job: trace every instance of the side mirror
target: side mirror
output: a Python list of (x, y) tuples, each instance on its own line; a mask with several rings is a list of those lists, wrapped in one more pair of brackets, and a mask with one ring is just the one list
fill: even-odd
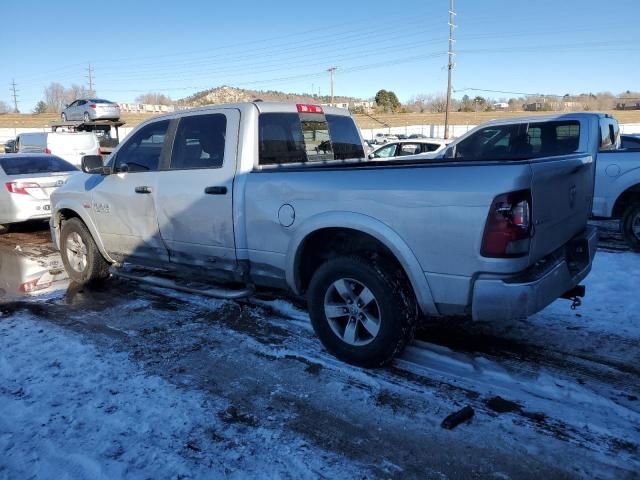
[(376, 156), (372, 153), (371, 152), (368, 156), (369, 159), (374, 159), (375, 157)]
[(102, 158), (100, 155), (87, 155), (82, 157), (81, 164), (81, 168), (83, 172), (91, 174), (104, 174), (106, 173)]

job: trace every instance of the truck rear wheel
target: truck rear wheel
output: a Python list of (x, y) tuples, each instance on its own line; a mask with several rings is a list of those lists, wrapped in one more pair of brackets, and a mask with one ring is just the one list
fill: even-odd
[(91, 234), (84, 223), (78, 218), (72, 218), (62, 224), (60, 239), (60, 248), (62, 260), (65, 268), (71, 280), (79, 284), (84, 284), (103, 279), (109, 277), (109, 265), (102, 256), (95, 243)]
[(318, 268), (311, 280), (308, 292), (309, 311), (313, 328), (327, 350), (338, 358), (348, 363), (364, 367), (377, 367), (387, 364), (402, 351), (414, 333), (418, 315), (414, 296), (403, 277), (389, 262), (372, 261), (359, 257), (350, 256), (331, 259)]
[(640, 252), (640, 203), (633, 203), (626, 210), (621, 220), (621, 232), (624, 239), (631, 249), (637, 252)]

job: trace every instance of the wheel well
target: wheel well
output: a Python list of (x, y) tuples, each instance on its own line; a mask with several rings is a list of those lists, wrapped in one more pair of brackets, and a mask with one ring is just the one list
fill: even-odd
[(73, 210), (69, 209), (60, 209), (57, 214), (56, 223), (57, 223), (59, 227), (63, 222), (72, 218), (79, 218), (82, 222), (82, 220), (79, 214)]
[(626, 190), (619, 196), (614, 205), (612, 212), (612, 217), (617, 218), (621, 218), (626, 210), (631, 204), (636, 203), (640, 203), (640, 183), (631, 187)]
[(406, 273), (398, 260), (388, 247), (384, 245), (381, 241), (370, 235), (357, 230), (346, 228), (323, 228), (308, 235), (298, 249), (296, 257), (297, 286), (300, 292), (304, 293), (308, 287), (313, 273), (325, 262), (329, 259), (336, 256), (356, 255), (373, 260), (383, 258), (399, 271), (405, 278), (409, 284)]

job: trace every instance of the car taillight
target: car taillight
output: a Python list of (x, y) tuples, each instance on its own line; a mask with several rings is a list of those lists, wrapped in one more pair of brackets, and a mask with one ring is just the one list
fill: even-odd
[(487, 217), (482, 244), (481, 255), (485, 257), (502, 258), (516, 257), (527, 255), (529, 251), (532, 228), (531, 221), (531, 190), (520, 190), (499, 195), (493, 200)]
[(7, 182), (5, 185), (7, 190), (11, 193), (18, 194), (29, 194), (26, 190), (28, 188), (40, 188), (39, 184), (31, 182)]
[(313, 113), (322, 114), (324, 113), (322, 107), (318, 105), (304, 104), (297, 104), (297, 109), (299, 113)]
[(52, 154), (52, 152), (49, 148), (45, 148), (44, 153), (47, 154)]
[(98, 148), (98, 155), (101, 156), (103, 155), (103, 153), (101, 149), (102, 148)]
[(46, 282), (38, 285), (40, 279), (36, 279), (26, 282), (22, 283), (19, 288), (21, 292), (27, 293), (45, 289), (51, 286), (51, 282)]
[(89, 107), (94, 109), (96, 108), (96, 104), (90, 104)]

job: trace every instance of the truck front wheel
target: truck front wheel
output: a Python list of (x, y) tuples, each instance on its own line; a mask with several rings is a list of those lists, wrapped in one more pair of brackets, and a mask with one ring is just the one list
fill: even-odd
[(71, 280), (79, 284), (83, 284), (102, 279), (107, 278), (109, 274), (109, 265), (102, 256), (95, 243), (91, 234), (84, 223), (78, 218), (72, 218), (62, 224), (60, 239), (60, 248), (63, 264)]
[(338, 358), (348, 363), (364, 367), (378, 367), (386, 364), (402, 351), (414, 333), (418, 315), (414, 296), (403, 277), (390, 262), (370, 260), (359, 257), (347, 256), (332, 258), (319, 267), (312, 277), (308, 292), (309, 311), (313, 328), (327, 350)]
[(631, 249), (637, 252), (640, 252), (640, 203), (633, 203), (628, 207), (623, 216), (621, 222), (621, 230), (624, 239)]

